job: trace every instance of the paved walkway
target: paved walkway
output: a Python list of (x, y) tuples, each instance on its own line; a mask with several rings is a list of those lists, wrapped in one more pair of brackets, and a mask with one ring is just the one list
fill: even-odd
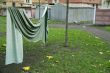
[[(93, 27), (92, 27), (89, 25), (69, 25), (69, 29), (77, 29), (87, 31), (91, 33), (92, 33), (98, 37), (99, 37), (108, 42), (110, 42), (110, 32), (103, 30)], [(60, 28), (64, 28), (66, 27), (62, 24), (51, 24), (53, 25), (49, 25), (49, 27)]]
[[(110, 32), (108, 32), (104, 30), (93, 27), (92, 27), (89, 25), (71, 25), (73, 24), (69, 25), (69, 29), (77, 29), (87, 31), (91, 33), (92, 33), (98, 37), (99, 37), (108, 42), (110, 42)], [(64, 24), (49, 24), (49, 27), (56, 28), (65, 28)], [(5, 33), (0, 33), (0, 36), (5, 35)]]

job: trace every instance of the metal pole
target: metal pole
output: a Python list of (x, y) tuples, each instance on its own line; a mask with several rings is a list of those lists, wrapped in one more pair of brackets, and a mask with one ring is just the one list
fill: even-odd
[(69, 0), (67, 0), (66, 3), (67, 3), (66, 12), (66, 21), (65, 34), (65, 47), (68, 47), (68, 14), (69, 10), (68, 12), (69, 6)]
[(40, 0), (39, 1), (39, 20), (40, 18)]

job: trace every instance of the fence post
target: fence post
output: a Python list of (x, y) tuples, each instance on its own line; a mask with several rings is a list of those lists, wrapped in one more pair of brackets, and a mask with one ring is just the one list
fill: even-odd
[(95, 24), (96, 16), (96, 3), (94, 6), (94, 15), (93, 20), (93, 24)]

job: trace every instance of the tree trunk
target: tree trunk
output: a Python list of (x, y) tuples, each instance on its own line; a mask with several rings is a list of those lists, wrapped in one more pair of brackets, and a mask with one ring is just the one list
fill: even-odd
[(67, 0), (67, 4), (66, 11), (66, 21), (65, 34), (65, 47), (68, 47), (68, 14), (69, 10), (68, 12), (69, 6), (69, 0)]

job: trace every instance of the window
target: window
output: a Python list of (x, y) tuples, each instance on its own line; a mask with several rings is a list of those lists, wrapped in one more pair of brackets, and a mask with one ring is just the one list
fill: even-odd
[(53, 0), (53, 3), (59, 3), (59, 0)]
[(30, 1), (31, 0), (26, 0), (26, 3), (29, 3)]
[(25, 3), (27, 3), (31, 4), (32, 2), (32, 0), (25, 0)]
[(3, 5), (6, 5), (6, 2), (3, 2)]
[(108, 0), (102, 0), (101, 8), (106, 9), (110, 9), (110, 1)]

